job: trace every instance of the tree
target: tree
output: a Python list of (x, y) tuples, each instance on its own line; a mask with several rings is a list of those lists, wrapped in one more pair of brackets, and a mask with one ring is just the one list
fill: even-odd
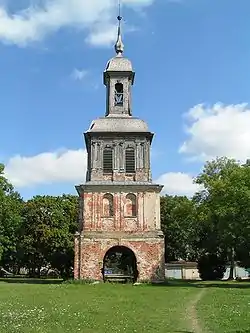
[(161, 198), (161, 221), (162, 229), (164, 233), (165, 237), (165, 258), (166, 262), (173, 261), (181, 259), (186, 260), (195, 260), (195, 254), (193, 250), (194, 224), (195, 222), (195, 209), (193, 201), (184, 196), (171, 196), (167, 195)]
[(223, 277), (226, 270), (226, 262), (225, 258), (220, 257), (214, 254), (207, 254), (202, 256), (201, 256), (198, 261), (198, 270), (200, 275), (200, 279), (209, 281), (210, 280), (221, 280)]
[(196, 179), (196, 183), (203, 185), (204, 189), (196, 196), (195, 201), (201, 205), (201, 207), (206, 207), (207, 213), (207, 219), (205, 223), (208, 227), (216, 245), (220, 252), (226, 251), (230, 267), (230, 278), (233, 278), (234, 264), (236, 259), (237, 249), (242, 248), (248, 241), (250, 234), (250, 226), (249, 222), (250, 212), (250, 168), (235, 161), (235, 160), (222, 157), (206, 163), (202, 172)]
[(194, 223), (194, 227), (193, 248), (195, 253), (198, 260), (203, 257), (209, 255), (214, 255), (220, 258), (225, 256), (225, 249), (223, 243), (222, 245), (220, 234), (218, 228), (218, 220), (210, 206), (209, 201), (205, 199), (203, 191), (195, 194), (192, 200), (195, 206), (195, 210), (196, 216)]
[(76, 196), (64, 195), (60, 197), (46, 196), (37, 196), (26, 202), (24, 206), (23, 213), (24, 223), (22, 237), (22, 245), (25, 265), (29, 270), (32, 276), (36, 275), (40, 276), (40, 271), (43, 266), (49, 266), (58, 269), (63, 277), (69, 276), (73, 263), (73, 236), (76, 230), (77, 224), (77, 218), (78, 214), (77, 205), (78, 200)]
[(19, 239), (18, 241), (19, 232), (22, 222), (21, 212), (23, 203), (23, 201), (19, 193), (15, 191), (13, 186), (6, 178), (4, 174), (4, 165), (0, 163), (0, 264), (6, 268), (17, 272), (20, 265), (18, 253), (18, 247)]
[[(57, 269), (60, 271), (60, 275), (64, 278), (70, 277), (72, 273), (73, 262), (74, 256), (74, 235), (77, 230), (78, 208), (78, 197), (71, 195), (63, 195), (60, 199), (63, 211), (64, 217), (64, 237), (56, 243), (51, 248), (51, 253), (50, 262), (52, 267)], [(55, 236), (56, 239), (56, 233)]]

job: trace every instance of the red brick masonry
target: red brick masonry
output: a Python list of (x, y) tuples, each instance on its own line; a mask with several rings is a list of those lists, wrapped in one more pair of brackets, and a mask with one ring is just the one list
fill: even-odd
[(94, 238), (87, 238), (77, 234), (75, 237), (75, 260), (74, 275), (75, 279), (85, 279), (102, 280), (102, 275), (101, 270), (103, 266), (103, 260), (107, 251), (114, 246), (123, 246), (127, 247), (133, 251), (136, 257), (139, 276), (138, 277), (138, 281), (143, 281), (148, 280), (152, 281), (164, 279), (164, 238), (140, 238), (132, 240), (126, 239)]
[[(124, 246), (133, 251), (137, 262), (138, 280), (160, 280), (164, 279), (164, 238), (161, 231), (160, 220), (160, 207), (159, 186), (151, 187), (147, 188), (143, 186), (135, 191), (135, 188), (128, 188), (111, 186), (107, 189), (97, 187), (89, 188), (84, 185), (78, 188), (80, 208), (79, 211), (79, 231), (75, 237), (75, 252), (74, 275), (75, 279), (87, 279), (102, 280), (102, 275), (103, 261), (106, 253), (111, 248), (115, 246)], [(109, 209), (109, 201), (113, 209)], [(111, 216), (107, 216), (110, 212)]]

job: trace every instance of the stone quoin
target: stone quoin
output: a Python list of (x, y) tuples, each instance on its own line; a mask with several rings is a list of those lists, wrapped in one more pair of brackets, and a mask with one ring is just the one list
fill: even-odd
[(79, 229), (75, 236), (74, 279), (82, 279), (103, 280), (104, 258), (107, 252), (114, 247), (127, 248), (133, 252), (136, 261), (137, 273), (136, 280), (141, 281), (158, 281), (164, 279), (164, 237), (161, 230), (160, 217), (160, 193), (163, 186), (153, 183), (151, 178), (150, 151), (153, 135), (144, 121), (132, 116), (131, 92), (135, 76), (131, 62), (123, 56), (123, 47), (120, 25), (122, 17), (118, 16), (119, 24), (117, 41), (115, 45), (116, 56), (108, 62), (103, 77), (106, 88), (106, 109), (105, 116), (93, 121), (88, 130), (84, 134), (88, 157), (86, 180), (85, 184), (76, 186), (79, 197)]

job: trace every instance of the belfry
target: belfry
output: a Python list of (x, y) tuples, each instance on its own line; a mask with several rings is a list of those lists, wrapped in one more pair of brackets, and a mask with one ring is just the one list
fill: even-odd
[(123, 56), (124, 47), (121, 34), (121, 16), (118, 15), (118, 36), (115, 46), (116, 56), (109, 61), (104, 72), (103, 79), (106, 90), (106, 109), (105, 116), (94, 120), (84, 135), (88, 155), (86, 183), (76, 186), (79, 197), (79, 229), (75, 236), (75, 246), (74, 279), (81, 279), (102, 280), (112, 275), (131, 277), (133, 281), (158, 281), (164, 279), (164, 237), (161, 230), (160, 217), (160, 193), (163, 186), (152, 183), (150, 160), (150, 149), (153, 135), (144, 121), (133, 116), (132, 107), (132, 88), (135, 77), (131, 61)]

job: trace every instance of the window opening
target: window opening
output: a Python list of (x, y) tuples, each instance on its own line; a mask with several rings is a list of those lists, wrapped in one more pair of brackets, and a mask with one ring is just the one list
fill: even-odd
[(115, 105), (118, 106), (123, 106), (123, 99), (124, 95), (123, 92), (123, 84), (121, 83), (116, 83), (115, 86)]
[(113, 169), (113, 153), (112, 149), (109, 148), (105, 148), (103, 152), (103, 172), (106, 173), (112, 173)]

